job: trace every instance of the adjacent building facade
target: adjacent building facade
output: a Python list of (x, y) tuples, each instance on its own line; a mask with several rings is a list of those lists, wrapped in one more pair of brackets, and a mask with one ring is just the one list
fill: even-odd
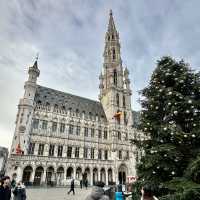
[(16, 125), (9, 159), (7, 167), (7, 173), (11, 176), (16, 176), (18, 180), (35, 185), (50, 184), (64, 185), (72, 177), (78, 180), (88, 180), (89, 185), (93, 185), (98, 180), (104, 181), (107, 184), (114, 182), (126, 183), (127, 177), (136, 175), (135, 165), (136, 163), (136, 147), (130, 144), (130, 139), (133, 137), (135, 130), (133, 126), (134, 115), (131, 107), (131, 90), (128, 69), (123, 67), (121, 58), (119, 36), (114, 23), (112, 12), (110, 12), (108, 26), (105, 38), (104, 60), (102, 72), (99, 77), (100, 85), (99, 101), (92, 100), (41, 86), (36, 84), (40, 73), (37, 60), (35, 62), (33, 66), (29, 67), (28, 74), (28, 79), (25, 83), (24, 90), (25, 90), (23, 98), (19, 102), (16, 120)]

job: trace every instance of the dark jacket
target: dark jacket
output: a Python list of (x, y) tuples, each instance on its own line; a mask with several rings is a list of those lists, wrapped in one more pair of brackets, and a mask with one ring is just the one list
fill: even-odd
[(16, 186), (14, 190), (13, 191), (14, 196), (14, 200), (26, 200), (26, 193), (25, 188), (20, 186)]
[(11, 191), (10, 187), (6, 186), (5, 188), (2, 186), (0, 186), (0, 199), (5, 200), (10, 200), (11, 198)]
[(74, 179), (72, 179), (71, 184), (71, 189), (74, 189)]
[(109, 200), (109, 197), (105, 195), (104, 196), (104, 192), (103, 188), (95, 186), (94, 186), (90, 195), (86, 197), (86, 199), (84, 200)]

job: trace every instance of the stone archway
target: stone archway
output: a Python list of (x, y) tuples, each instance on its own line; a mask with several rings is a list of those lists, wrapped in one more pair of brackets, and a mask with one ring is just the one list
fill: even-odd
[(42, 166), (38, 166), (40, 167), (37, 167), (35, 171), (34, 182), (33, 184), (38, 186), (39, 185), (41, 184), (42, 179), (44, 172), (44, 170)]
[(118, 180), (119, 184), (125, 184), (126, 182), (126, 178), (128, 170), (127, 166), (125, 164), (121, 164), (118, 169)]
[(87, 186), (89, 184), (91, 179), (90, 178), (91, 176), (90, 169), (91, 168), (87, 167), (84, 172), (83, 175), (83, 184), (85, 185), (87, 182)]
[(56, 184), (58, 185), (62, 185), (64, 178), (64, 169), (61, 165), (57, 170)]
[(47, 185), (49, 185), (53, 186), (55, 182), (55, 175), (54, 168), (51, 166), (47, 168), (47, 176), (46, 174)]
[(95, 184), (98, 180), (98, 170), (99, 169), (95, 168), (93, 170), (93, 185), (95, 185)]
[(108, 183), (109, 185), (113, 183), (113, 176), (112, 169), (110, 167), (108, 170)]
[(104, 182), (106, 185), (106, 172), (104, 168), (102, 168), (100, 172), (100, 181)]
[(74, 171), (72, 167), (68, 167), (67, 170), (66, 177), (67, 179), (71, 179), (73, 176), (73, 171)]
[(29, 185), (30, 183), (31, 176), (33, 172), (33, 168), (30, 166), (28, 166), (24, 168), (22, 178), (22, 183), (23, 181), (25, 185)]

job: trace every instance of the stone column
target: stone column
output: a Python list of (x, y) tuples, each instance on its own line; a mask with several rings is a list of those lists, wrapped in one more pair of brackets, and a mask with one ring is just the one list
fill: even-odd
[(73, 167), (73, 178), (76, 179), (76, 167)]
[(90, 175), (90, 186), (93, 186), (93, 170), (91, 170)]
[(108, 170), (107, 169), (105, 170), (106, 176), (106, 185), (108, 185)]
[(34, 154), (34, 155), (38, 155), (39, 144), (37, 143), (35, 143)]
[(17, 176), (16, 181), (18, 182), (22, 180), (23, 172), (22, 167), (18, 167), (17, 172)]
[(42, 178), (41, 183), (43, 186), (46, 182), (46, 173), (47, 171), (45, 167), (44, 170)]
[(101, 178), (100, 174), (101, 175), (100, 169), (98, 169), (98, 181), (100, 181), (100, 176)]

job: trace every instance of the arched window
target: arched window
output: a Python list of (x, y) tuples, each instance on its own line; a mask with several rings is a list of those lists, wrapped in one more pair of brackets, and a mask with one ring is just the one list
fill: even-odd
[(117, 92), (116, 97), (116, 103), (118, 107), (119, 105), (119, 94)]
[(115, 68), (114, 73), (114, 85), (117, 85), (117, 72)]
[(114, 34), (112, 34), (112, 39), (114, 39)]
[(77, 109), (76, 109), (76, 116), (77, 118), (79, 114), (79, 110)]
[(116, 59), (116, 55), (115, 50), (113, 47), (112, 54), (113, 60), (115, 60)]
[(110, 41), (110, 36), (108, 34), (108, 41)]
[(124, 114), (124, 124), (127, 125), (127, 115), (125, 111)]
[(123, 107), (126, 107), (126, 102), (124, 94), (123, 97)]

